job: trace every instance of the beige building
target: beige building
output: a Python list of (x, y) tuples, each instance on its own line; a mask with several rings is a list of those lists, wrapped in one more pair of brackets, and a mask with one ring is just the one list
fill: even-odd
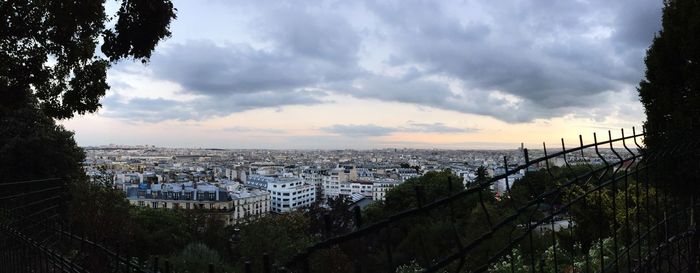
[(270, 195), (267, 191), (254, 189), (229, 192), (211, 185), (199, 185), (198, 188), (185, 186), (185, 184), (173, 183), (159, 185), (153, 185), (151, 189), (145, 189), (133, 188), (127, 189), (127, 199), (129, 203), (135, 206), (152, 208), (157, 209), (197, 209), (221, 218), (228, 225), (232, 225), (247, 219), (259, 217), (266, 215), (270, 212)]

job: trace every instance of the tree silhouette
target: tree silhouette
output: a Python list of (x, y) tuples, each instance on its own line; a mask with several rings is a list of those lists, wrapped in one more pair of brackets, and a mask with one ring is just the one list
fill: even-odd
[[(94, 112), (101, 106), (99, 100), (109, 88), (106, 82), (106, 71), (110, 65), (122, 59), (130, 58), (147, 62), (154, 48), (160, 40), (170, 36), (169, 23), (176, 17), (174, 8), (170, 0), (123, 0), (116, 16), (116, 23), (111, 29), (105, 26), (110, 23), (110, 17), (106, 14), (103, 1), (84, 0), (72, 1), (63, 0), (47, 1), (10, 0), (0, 2), (0, 38), (0, 97), (0, 114), (23, 108), (28, 104), (37, 106), (49, 117), (62, 119), (71, 117), (76, 113), (81, 114)], [(102, 39), (102, 54), (96, 54), (96, 47)]]
[[(647, 132), (645, 143), (651, 154), (660, 154), (671, 146), (697, 140), (700, 135), (700, 15), (700, 2), (692, 0), (666, 0), (663, 12), (663, 29), (655, 36), (652, 44), (647, 51), (645, 79), (641, 81), (638, 90), (648, 118), (645, 123)], [(694, 181), (687, 176), (697, 172), (688, 169), (697, 167), (697, 155), (660, 166), (664, 171), (664, 177), (657, 178), (664, 181), (673, 181), (673, 186), (682, 190), (686, 185), (682, 181)]]
[(674, 1), (666, 1), (663, 13), (663, 28), (654, 39), (652, 44), (648, 50), (645, 62), (647, 67), (645, 79), (641, 81), (638, 90), (647, 115), (646, 127), (648, 135), (645, 141), (648, 147), (652, 149), (664, 146), (664, 143), (693, 136), (697, 138), (700, 122), (700, 16), (700, 5), (699, 1), (678, 0)]

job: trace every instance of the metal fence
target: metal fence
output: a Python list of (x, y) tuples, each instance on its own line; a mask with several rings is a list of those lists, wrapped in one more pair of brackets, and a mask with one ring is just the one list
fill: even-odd
[[(594, 135), (592, 144), (585, 144), (581, 136), (576, 147), (569, 147), (562, 141), (556, 152), (545, 145), (535, 152), (522, 149), (521, 165), (512, 157), (503, 157), (504, 173), (461, 187), (462, 183), (448, 179), (443, 183), (449, 194), (430, 201), (419, 184), (414, 190), (417, 206), (378, 220), (364, 219), (359, 210), (355, 210), (354, 231), (344, 235), (328, 238), (309, 247), (287, 262), (257, 253), (247, 253), (247, 257), (259, 256), (261, 264), (246, 262), (242, 271), (249, 272), (501, 272), (695, 272), (698, 254), (695, 218), (697, 202), (695, 192), (679, 193), (668, 190), (663, 165), (684, 160), (699, 151), (698, 142), (679, 143), (653, 153), (642, 148), (643, 135), (633, 131), (632, 135), (613, 138), (611, 132), (604, 141)], [(66, 181), (58, 179), (0, 183), (0, 272), (171, 272), (170, 264), (155, 258), (145, 261), (131, 259), (128, 251), (104, 242), (96, 242), (72, 231), (66, 219)], [(532, 152), (542, 155), (534, 159), (529, 158)], [(209, 265), (208, 272), (215, 272), (215, 266)], [(513, 179), (515, 174), (524, 174), (523, 178)]]
[[(592, 144), (584, 144), (582, 136), (575, 147), (567, 147), (563, 140), (555, 153), (545, 145), (539, 151), (544, 156), (531, 160), (527, 149), (523, 150), (524, 163), (517, 166), (508, 163), (509, 158), (503, 157), (504, 173), (476, 184), (469, 185), (437, 200), (422, 201), (420, 185), (415, 190), (418, 206), (363, 226), (362, 221), (356, 214), (356, 231), (314, 244), (279, 270), (298, 272), (567, 272), (694, 272), (697, 258), (694, 216), (695, 193), (673, 194), (667, 188), (659, 165), (680, 160), (698, 151), (698, 142), (675, 144), (655, 154), (642, 148), (643, 135), (633, 131), (632, 135), (625, 135), (622, 129), (620, 137), (614, 139), (610, 131), (607, 140), (600, 140), (594, 133)], [(504, 182), (506, 190), (496, 195), (493, 185)], [(526, 172), (524, 179), (513, 180), (512, 175)], [(446, 187), (452, 187), (452, 181), (445, 181)]]
[[(96, 242), (88, 239), (84, 233), (78, 234), (71, 229), (67, 215), (68, 185), (65, 179), (54, 178), (35, 180), (0, 183), (0, 272), (69, 272), (73, 273), (94, 272), (164, 272), (169, 265), (158, 262), (157, 258), (147, 262), (130, 259), (123, 250), (107, 247), (105, 242)], [(151, 264), (153, 271), (149, 271)]]

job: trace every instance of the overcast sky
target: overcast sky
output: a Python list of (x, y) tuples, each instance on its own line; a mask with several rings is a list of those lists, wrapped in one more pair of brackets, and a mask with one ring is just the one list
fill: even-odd
[(80, 145), (123, 144), (146, 144), (175, 147), (266, 148), (371, 148), (394, 147), (443, 148), (513, 148), (521, 142), (538, 147), (543, 140), (557, 143), (561, 136), (574, 142), (578, 133), (590, 138), (593, 133), (641, 125), (644, 115), (635, 88), (643, 76), (645, 51), (660, 26), (661, 0), (610, 0), (374, 1), (250, 1), (211, 0), (207, 1), (175, 1), (179, 17), (172, 25), (173, 37), (158, 45), (149, 65), (126, 62), (113, 66), (107, 74), (111, 89), (103, 100), (103, 107), (97, 114), (85, 115), (62, 123), (74, 132)]

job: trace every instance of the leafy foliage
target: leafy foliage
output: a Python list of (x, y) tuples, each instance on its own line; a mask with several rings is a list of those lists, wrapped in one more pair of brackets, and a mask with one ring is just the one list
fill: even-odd
[[(375, 214), (378, 216), (386, 216), (397, 213), (406, 209), (418, 207), (419, 203), (426, 204), (439, 198), (448, 196), (451, 193), (457, 192), (463, 189), (462, 180), (460, 177), (454, 175), (448, 170), (440, 172), (429, 172), (419, 177), (408, 179), (403, 183), (393, 188), (386, 193), (385, 201), (374, 206), (369, 207), (365, 212), (369, 216)], [(381, 211), (379, 214), (376, 210)]]
[(186, 218), (181, 211), (173, 210), (162, 210), (147, 208), (132, 207), (131, 215), (133, 223), (132, 239), (130, 240), (130, 248), (133, 249), (135, 255), (141, 257), (147, 257), (150, 255), (167, 255), (175, 251), (184, 247), (189, 243), (193, 241), (193, 235), (191, 231), (188, 227), (190, 219)]
[(83, 235), (96, 241), (107, 243), (113, 248), (117, 249), (117, 244), (121, 243), (121, 247), (126, 247), (125, 243), (131, 241), (134, 227), (132, 219), (132, 211), (129, 204), (126, 200), (123, 192), (92, 183), (82, 180), (78, 180), (71, 184), (70, 194), (73, 196), (69, 203), (69, 221), (73, 233)]
[[(55, 118), (71, 118), (75, 113), (82, 114), (96, 111), (100, 106), (99, 100), (109, 87), (106, 81), (106, 71), (110, 64), (129, 56), (146, 62), (159, 41), (170, 36), (169, 25), (176, 16), (171, 0), (123, 0), (121, 7), (116, 15), (117, 22), (113, 29), (105, 27), (109, 19), (105, 11), (104, 1), (83, 0), (79, 1), (37, 1), (11, 0), (0, 2), (0, 37), (4, 37), (0, 43), (0, 96), (4, 97), (0, 102), (0, 113), (23, 108), (29, 105), (37, 105), (47, 116)], [(95, 52), (100, 39), (105, 40), (101, 50), (107, 60)]]
[(160, 40), (170, 36), (169, 25), (172, 19), (176, 18), (175, 12), (176, 10), (170, 0), (152, 1), (154, 0), (130, 0), (128, 1), (123, 1), (117, 14), (118, 19), (114, 29), (108, 29), (104, 31), (104, 43), (102, 46), (103, 53), (109, 57), (111, 61), (114, 61), (132, 56), (136, 59), (140, 59), (145, 63), (150, 57), (152, 51)]
[(173, 261), (173, 266), (174, 272), (187, 273), (203, 272), (210, 264), (215, 265), (220, 265), (222, 262), (222, 258), (220, 254), (203, 243), (190, 243), (177, 255), (170, 258), (169, 260)]
[(13, 111), (4, 111), (0, 107), (0, 182), (16, 181), (36, 179), (55, 178), (84, 179), (84, 174), (81, 164), (84, 159), (84, 152), (77, 146), (73, 137), (73, 133), (66, 130), (51, 119), (43, 115), (35, 108), (26, 105)]
[[(638, 91), (647, 116), (645, 124), (647, 133), (645, 143), (652, 153), (659, 153), (670, 146), (697, 140), (700, 136), (700, 16), (700, 2), (693, 0), (664, 1), (662, 29), (654, 39), (652, 44), (647, 51), (647, 55), (645, 60), (646, 68), (645, 78), (640, 82)], [(698, 189), (695, 185), (688, 181), (695, 181), (699, 178), (697, 172), (681, 171), (688, 169), (696, 169), (698, 160), (697, 152), (686, 158), (665, 164), (659, 167), (665, 171), (656, 178), (664, 182), (673, 181), (673, 183), (665, 183), (675, 188), (677, 194), (688, 194), (688, 188)]]
[(251, 259), (255, 264), (259, 266), (260, 262), (259, 258), (262, 253), (268, 253), (273, 260), (282, 264), (287, 262), (302, 249), (310, 245), (314, 241), (313, 237), (309, 235), (310, 220), (302, 213), (297, 211), (279, 215), (274, 215), (257, 219), (240, 227), (240, 235), (241, 241), (237, 247), (240, 254), (247, 259)]
[[(343, 234), (351, 230), (354, 224), (353, 218), (353, 214), (351, 210), (352, 204), (351, 199), (347, 196), (340, 196), (333, 198), (327, 198), (325, 206), (318, 202), (314, 204), (304, 211), (305, 216), (310, 219), (310, 228), (309, 232), (312, 234), (323, 234), (326, 236), (335, 236)], [(328, 219), (328, 227), (326, 226), (325, 219)]]

